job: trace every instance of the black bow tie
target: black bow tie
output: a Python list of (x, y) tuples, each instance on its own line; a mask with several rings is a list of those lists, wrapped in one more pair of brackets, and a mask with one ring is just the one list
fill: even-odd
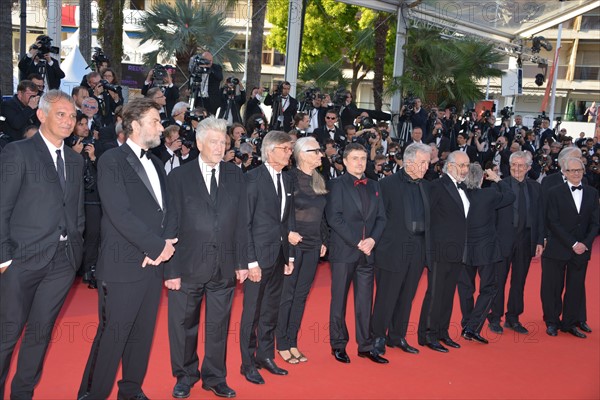
[(463, 182), (459, 182), (461, 183), (457, 183), (456, 185), (458, 189), (461, 189), (465, 191), (467, 190), (467, 187), (465, 183)]
[(328, 132), (331, 133), (335, 133), (335, 129), (329, 129)]
[(289, 98), (286, 96), (282, 96), (281, 98), (282, 100), (286, 100)]
[(582, 185), (578, 185), (580, 186), (571, 186), (572, 193), (573, 192), (575, 192), (577, 190), (583, 190), (583, 189)]
[(149, 160), (150, 158), (150, 150), (145, 150), (143, 149), (141, 150), (140, 159), (144, 157), (145, 155)]

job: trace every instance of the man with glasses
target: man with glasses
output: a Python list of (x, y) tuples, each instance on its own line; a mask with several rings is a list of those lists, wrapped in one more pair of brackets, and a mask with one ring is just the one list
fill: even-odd
[(284, 275), (290, 275), (294, 267), (289, 248), (288, 235), (292, 226), (289, 222), (293, 199), (293, 184), (287, 173), (283, 173), (283, 169), (288, 165), (292, 150), (291, 138), (287, 133), (279, 131), (271, 131), (263, 139), (261, 153), (265, 163), (245, 174), (248, 196), (248, 242), (247, 269), (239, 271), (238, 279), (244, 283), (244, 296), (241, 323), (240, 343), (242, 363), (241, 372), (249, 382), (256, 384), (265, 383), (257, 368), (263, 368), (275, 375), (287, 375), (287, 371), (278, 367), (274, 361), (275, 333)]
[(37, 87), (32, 81), (26, 80), (22, 80), (17, 87), (17, 93), (9, 100), (2, 103), (2, 116), (6, 118), (3, 130), (9, 139), (13, 141), (22, 139), (23, 131), (27, 126), (34, 125), (40, 125), (36, 115), (40, 98)]
[(325, 145), (325, 141), (328, 139), (333, 139), (338, 145), (343, 146), (346, 144), (346, 137), (345, 137), (342, 129), (335, 125), (338, 120), (338, 116), (335, 110), (331, 109), (326, 112), (325, 119), (325, 126), (314, 130), (313, 135), (319, 142), (321, 145)]
[(459, 344), (452, 340), (449, 335), (449, 328), (457, 282), (460, 274), (464, 267), (467, 229), (467, 220), (470, 204), (464, 181), (469, 171), (469, 157), (465, 152), (455, 151), (450, 153), (443, 168), (444, 175), (439, 179), (432, 182), (430, 200), (431, 252), (431, 264), (428, 268), (428, 285), (421, 312), (418, 331), (418, 341), (421, 346), (426, 346), (435, 351), (447, 353), (448, 349), (442, 345), (440, 341), (448, 347), (460, 348)]
[(585, 300), (585, 280), (587, 265), (591, 256), (591, 248), (599, 226), (599, 218), (598, 191), (581, 181), (586, 168), (579, 157), (566, 157), (560, 161), (562, 171), (567, 181), (549, 190), (547, 199), (546, 216), (549, 231), (547, 245), (542, 256), (542, 272), (541, 295), (544, 318), (547, 327), (546, 332), (549, 336), (557, 336), (558, 329), (580, 338), (587, 338), (577, 327), (580, 323), (581, 308)]
[(94, 71), (87, 75), (87, 81), (89, 88), (89, 95), (97, 100), (98, 106), (98, 111), (100, 127), (108, 126), (114, 122), (113, 112), (110, 101), (110, 96), (103, 86), (101, 82), (102, 79), (100, 73)]
[(168, 116), (166, 112), (166, 97), (160, 87), (153, 87), (146, 93), (145, 97), (151, 99), (157, 103), (161, 107), (160, 111), (161, 123), (164, 125), (162, 126), (176, 124), (173, 118)]

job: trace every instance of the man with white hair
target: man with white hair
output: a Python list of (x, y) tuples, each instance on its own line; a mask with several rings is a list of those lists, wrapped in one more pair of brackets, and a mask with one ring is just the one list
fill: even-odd
[(581, 182), (586, 168), (580, 158), (569, 157), (561, 159), (561, 169), (567, 180), (565, 184), (558, 185), (549, 190), (546, 205), (546, 216), (548, 231), (548, 241), (542, 257), (542, 272), (541, 295), (544, 318), (547, 328), (546, 333), (551, 336), (557, 336), (558, 328), (579, 338), (587, 338), (577, 327), (581, 323), (580, 316), (582, 304), (585, 298), (585, 278), (593, 241), (598, 232), (599, 218), (598, 192), (592, 187)]

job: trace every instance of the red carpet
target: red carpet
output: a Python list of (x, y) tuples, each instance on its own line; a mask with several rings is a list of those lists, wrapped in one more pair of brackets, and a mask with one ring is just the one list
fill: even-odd
[[(288, 376), (281, 377), (262, 372), (267, 384), (259, 386), (247, 382), (239, 373), (240, 359), (238, 339), (242, 300), (240, 288), (236, 293), (229, 337), (228, 384), (237, 391), (237, 399), (414, 399), (418, 398), (473, 399), (600, 399), (600, 238), (594, 244), (593, 256), (588, 268), (587, 283), (588, 323), (594, 331), (584, 340), (562, 333), (553, 339), (545, 334), (539, 291), (541, 272), (540, 260), (533, 260), (525, 292), (525, 312), (520, 321), (532, 332), (526, 337), (507, 330), (500, 336), (487, 331), (487, 324), (482, 334), (490, 340), (489, 346), (466, 342), (460, 336), (460, 312), (457, 296), (454, 304), (452, 337), (463, 346), (445, 355), (420, 347), (420, 355), (406, 354), (397, 349), (388, 349), (386, 356), (391, 362), (387, 365), (378, 365), (357, 357), (354, 340), (352, 300), (348, 307), (348, 322), (351, 340), (347, 350), (352, 360), (351, 364), (342, 365), (332, 358), (328, 341), (328, 322), (330, 275), (327, 263), (320, 266), (307, 306), (299, 346), (309, 359), (307, 363), (288, 365), (277, 357), (276, 362), (290, 372)], [(80, 284), (75, 284), (57, 324), (40, 383), (35, 392), (36, 399), (71, 399), (75, 398), (97, 323), (97, 293)], [(167, 300), (165, 296), (161, 305), (151, 357), (151, 362), (144, 386), (145, 393), (152, 399), (170, 399), (175, 379), (171, 376), (167, 330)], [(408, 341), (417, 347), (416, 327), (426, 284), (424, 275), (414, 303)], [(191, 399), (217, 398), (197, 385), (192, 390)], [(13, 369), (8, 377), (10, 383), (16, 363), (16, 353), (13, 357)], [(116, 386), (110, 398), (116, 398)]]

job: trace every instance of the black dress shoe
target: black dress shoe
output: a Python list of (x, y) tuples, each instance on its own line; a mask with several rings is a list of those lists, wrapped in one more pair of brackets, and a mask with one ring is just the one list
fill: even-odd
[(247, 380), (252, 383), (257, 384), (264, 384), (265, 382), (264, 380), (256, 368), (250, 368), (246, 369), (242, 366), (240, 371), (242, 375), (244, 375), (246, 379)]
[(224, 381), (213, 386), (210, 386), (203, 383), (202, 386), (203, 390), (211, 391), (216, 395), (220, 397), (230, 398), (234, 398), (236, 396), (236, 392), (228, 386)]
[(497, 334), (501, 334), (503, 333), (503, 329), (499, 323), (497, 322), (491, 322), (487, 324), (490, 331)]
[(403, 351), (407, 353), (414, 354), (418, 354), (419, 350), (413, 347), (408, 344), (405, 338), (401, 338), (399, 343), (395, 344), (390, 344), (389, 348), (390, 347), (397, 347), (399, 348)]
[(374, 340), (373, 348), (377, 351), (379, 355), (384, 355), (386, 351), (385, 344), (386, 346), (386, 338), (382, 337), (379, 337)]
[(350, 358), (346, 352), (346, 349), (331, 349), (331, 353), (335, 358), (335, 360), (346, 364), (350, 363)]
[(275, 363), (273, 359), (266, 359), (262, 360), (256, 360), (256, 367), (259, 369), (263, 368), (265, 369), (269, 372), (276, 375), (287, 375), (288, 371), (284, 369), (278, 367)]
[(557, 336), (558, 332), (558, 330), (556, 326), (548, 326), (546, 330), (546, 332), (549, 336), (553, 336), (553, 337)]
[(591, 333), (592, 331), (589, 325), (584, 321), (578, 324), (579, 329), (582, 329), (580, 330), (587, 333)]
[(520, 334), (529, 334), (529, 331), (519, 322), (510, 322), (506, 321), (504, 325), (506, 328), (511, 329), (516, 332)]
[(447, 353), (450, 351), (445, 347), (440, 344), (441, 343), (435, 342), (427, 342), (423, 344), (423, 345), (431, 349), (432, 350), (443, 353)]
[(139, 392), (139, 393), (133, 396), (127, 397), (118, 393), (117, 398), (119, 400), (149, 400), (149, 399), (143, 392)]
[(469, 341), (475, 341), (479, 343), (486, 344), (488, 344), (488, 340), (484, 338), (478, 333), (471, 330), (471, 329), (466, 328), (462, 330), (462, 337)]
[(382, 364), (386, 364), (390, 362), (386, 359), (380, 356), (374, 348), (373, 350), (361, 352), (361, 351), (358, 352), (358, 356), (362, 358), (367, 358), (376, 363)]
[(190, 396), (191, 387), (192, 386), (184, 383), (179, 382), (173, 387), (172, 397), (177, 398), (186, 398)]
[(447, 337), (448, 338), (442, 338), (440, 341), (447, 346), (453, 348), (457, 349), (461, 347), (460, 344), (457, 343), (451, 339)]
[(564, 332), (569, 333), (572, 335), (583, 339), (587, 338), (587, 335), (586, 335), (577, 329), (578, 328), (574, 326), (568, 329), (560, 329)]

